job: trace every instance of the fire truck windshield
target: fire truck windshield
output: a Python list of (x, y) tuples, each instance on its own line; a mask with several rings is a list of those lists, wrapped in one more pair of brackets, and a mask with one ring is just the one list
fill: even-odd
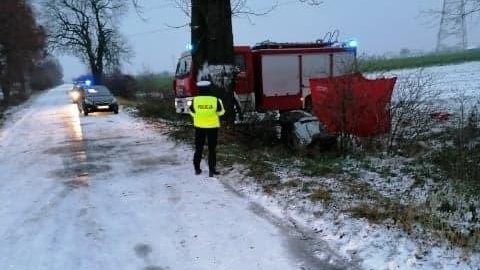
[(190, 56), (181, 57), (177, 65), (176, 72), (176, 77), (182, 77), (189, 74), (191, 69), (192, 59), (192, 57)]

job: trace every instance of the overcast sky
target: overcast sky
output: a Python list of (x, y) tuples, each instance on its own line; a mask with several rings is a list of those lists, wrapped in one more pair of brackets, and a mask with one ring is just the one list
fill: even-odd
[[(398, 51), (403, 48), (428, 51), (435, 49), (439, 22), (427, 17), (422, 11), (441, 8), (442, 0), (325, 0), (323, 6), (313, 7), (303, 4), (296, 0), (279, 0), (280, 6), (267, 16), (252, 17), (250, 21), (244, 18), (234, 18), (234, 33), (235, 43), (251, 45), (266, 40), (285, 42), (313, 41), (323, 37), (325, 33), (336, 29), (340, 30), (340, 40), (355, 38), (359, 40), (359, 53), (380, 54)], [(189, 28), (175, 29), (166, 25), (185, 25), (189, 20), (185, 15), (162, 0), (142, 0), (144, 7), (143, 21), (133, 10), (122, 20), (121, 31), (126, 36), (133, 53), (129, 63), (123, 65), (124, 72), (136, 74), (146, 71), (158, 72), (166, 70), (173, 71), (176, 59), (186, 47), (190, 40)], [(63, 66), (66, 80), (86, 72), (86, 67), (73, 57), (63, 56), (59, 58)], [(469, 46), (480, 46), (480, 20), (469, 21)], [(274, 0), (250, 0), (251, 8), (264, 11)]]

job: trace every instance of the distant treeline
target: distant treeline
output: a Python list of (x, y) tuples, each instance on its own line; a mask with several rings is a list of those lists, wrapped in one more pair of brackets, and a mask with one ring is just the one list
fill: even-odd
[[(173, 95), (173, 74), (166, 71), (159, 73), (146, 72), (136, 75), (125, 74), (118, 70), (104, 75), (103, 84), (109, 88), (113, 94), (133, 101), (139, 97), (150, 96), (162, 96)], [(75, 82), (81, 82), (93, 78), (93, 75), (83, 75), (74, 79)]]
[(460, 63), (472, 61), (480, 61), (480, 48), (456, 52), (434, 53), (418, 56), (389, 58), (376, 57), (374, 58), (365, 58), (359, 60), (359, 71), (364, 72), (385, 71), (398, 69), (413, 68), (425, 67)]

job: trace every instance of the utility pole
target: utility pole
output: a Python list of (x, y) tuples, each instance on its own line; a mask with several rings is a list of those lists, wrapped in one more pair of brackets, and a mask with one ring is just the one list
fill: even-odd
[(437, 43), (437, 52), (448, 50), (465, 50), (468, 45), (467, 36), (467, 32), (466, 17), (467, 17), (465, 0), (444, 0), (443, 5), (441, 16), (440, 27), (438, 34)]

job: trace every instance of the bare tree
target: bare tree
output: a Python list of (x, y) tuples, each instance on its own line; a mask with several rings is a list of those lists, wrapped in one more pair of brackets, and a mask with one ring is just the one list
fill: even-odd
[[(230, 2), (230, 7), (232, 16), (241, 17), (257, 16), (261, 16), (266, 15), (271, 12), (278, 7), (279, 3), (275, 1), (264, 9), (260, 10), (253, 9), (248, 3), (248, 0), (234, 0)], [(167, 0), (175, 7), (182, 11), (187, 17), (191, 17), (192, 13), (192, 2), (194, 1), (188, 0)]]
[(53, 49), (79, 57), (82, 60), (88, 65), (97, 83), (101, 82), (105, 71), (109, 68), (112, 69), (119, 66), (122, 58), (128, 55), (129, 50), (118, 29), (118, 18), (127, 11), (128, 0), (44, 0), (43, 4), (44, 10), (44, 15), (47, 22), (49, 32), (48, 33), (49, 41)]
[(394, 92), (390, 109), (392, 120), (392, 124), (390, 132), (387, 137), (387, 147), (390, 153), (395, 146), (407, 144), (413, 141), (417, 141), (417, 138), (426, 132), (430, 131), (437, 121), (434, 116), (434, 114), (445, 110), (439, 105), (440, 91), (434, 87), (435, 79), (421, 70), (420, 71), (411, 73), (401, 77)]

